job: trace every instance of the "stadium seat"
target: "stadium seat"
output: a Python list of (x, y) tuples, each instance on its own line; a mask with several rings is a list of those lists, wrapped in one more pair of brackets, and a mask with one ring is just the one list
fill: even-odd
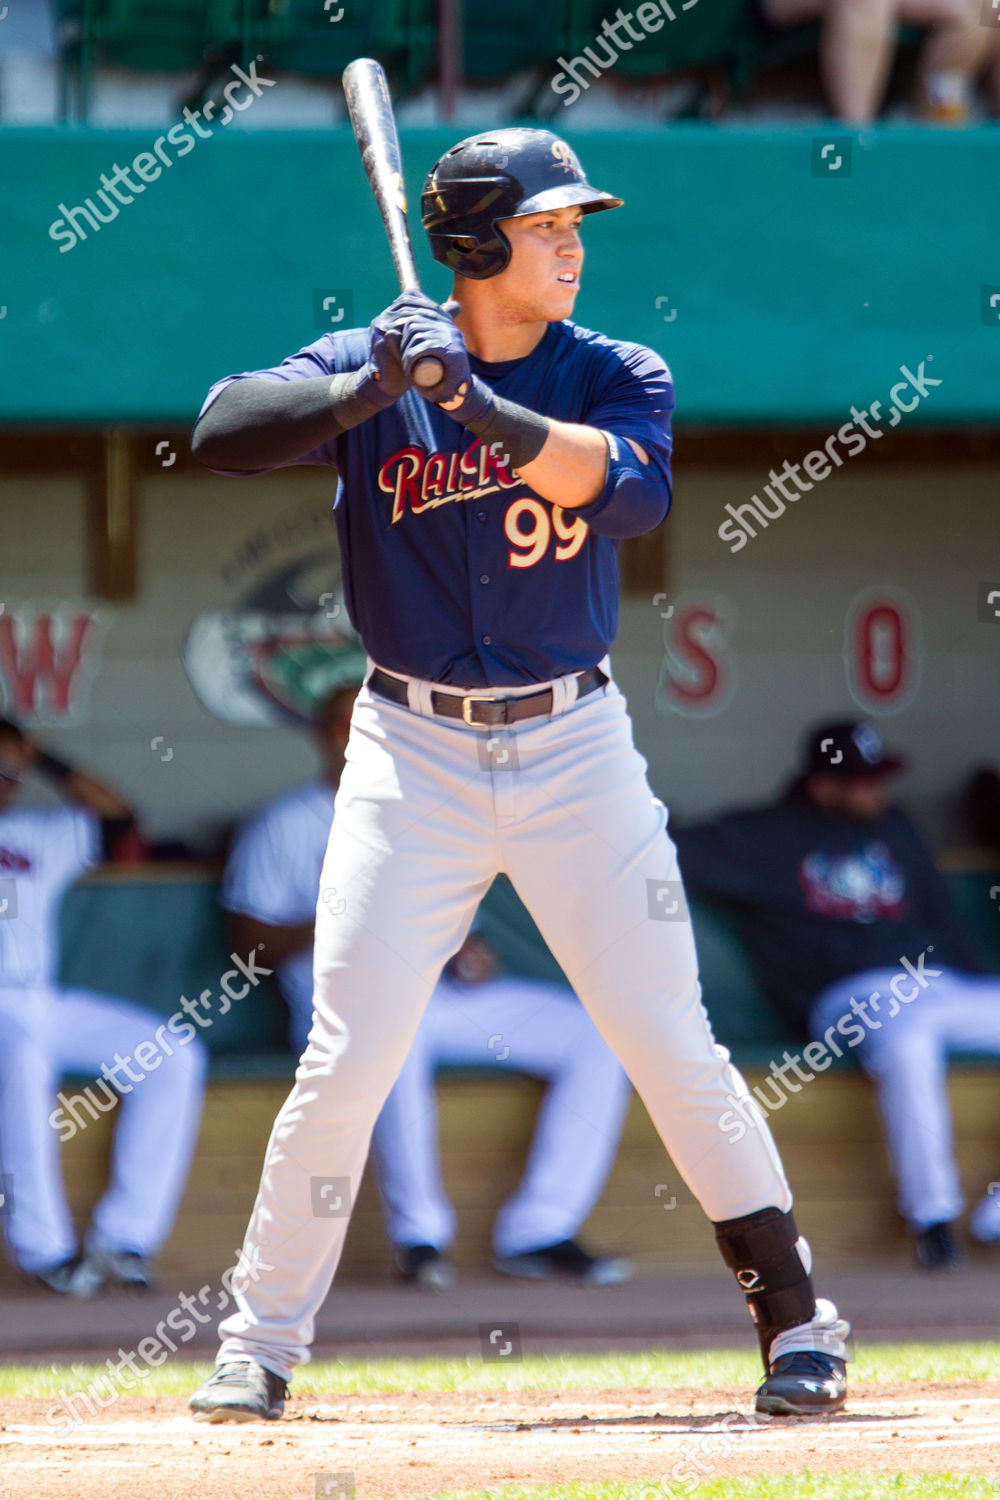
[[(735, 91), (742, 90), (753, 64), (753, 36), (749, 0), (712, 0), (712, 4), (697, 4), (685, 11), (682, 0), (670, 0), (674, 19), (665, 18), (659, 31), (649, 32), (642, 42), (633, 42), (631, 50), (620, 49), (614, 72), (631, 77), (643, 78), (690, 69), (721, 68)], [(604, 18), (613, 21), (616, 11), (606, 0), (572, 0), (572, 47), (574, 55), (578, 55), (599, 36)]]
[(367, 0), (363, 6), (347, 0), (329, 0), (321, 7), (318, 0), (251, 0), (250, 35), (254, 50), (263, 53), (269, 67), (313, 77), (338, 77), (350, 61), (361, 56), (375, 56), (384, 64), (396, 91), (405, 93), (432, 68), (435, 50), (434, 16), (427, 16), (416, 0)]
[(55, 0), (60, 56), (62, 118), (73, 114), (85, 121), (88, 113), (93, 66), (103, 64), (138, 70), (170, 72), (196, 69), (229, 52), (233, 59), (245, 51), (246, 34), (243, 24), (248, 0)]
[(85, 25), (94, 52), (94, 60), (131, 69), (155, 71), (177, 71), (200, 67), (208, 52), (226, 41), (236, 42), (240, 34), (240, 0), (144, 0), (86, 0), (84, 11)]
[(480, 80), (501, 78), (529, 67), (542, 72), (554, 68), (556, 59), (570, 42), (570, 0), (554, 0), (549, 4), (538, 5), (537, 0), (509, 0), (503, 7), (485, 6), (477, 0), (464, 0), (463, 13), (462, 73), (465, 79)]

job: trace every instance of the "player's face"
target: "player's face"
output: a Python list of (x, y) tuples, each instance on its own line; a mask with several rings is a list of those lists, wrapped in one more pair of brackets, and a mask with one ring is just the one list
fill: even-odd
[(842, 778), (834, 776), (817, 775), (810, 778), (810, 792), (814, 800), (829, 810), (846, 817), (867, 821), (876, 820), (886, 812), (892, 797), (892, 778), (887, 775)]
[(498, 222), (510, 242), (512, 254), (507, 267), (489, 282), (499, 300), (504, 313), (521, 321), (559, 321), (571, 315), (579, 288), (584, 254), (579, 232), (583, 216), (579, 207), (567, 207)]
[(457, 981), (471, 986), (483, 983), (497, 976), (497, 962), (492, 950), (477, 934), (473, 933), (467, 937), (462, 947), (446, 966), (450, 976)]
[(845, 809), (849, 815), (864, 820), (874, 820), (880, 818), (888, 808), (891, 798), (891, 785), (889, 776), (851, 778), (845, 783), (843, 793)]

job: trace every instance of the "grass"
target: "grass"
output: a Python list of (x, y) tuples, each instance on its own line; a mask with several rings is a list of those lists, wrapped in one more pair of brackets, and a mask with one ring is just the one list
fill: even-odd
[[(529, 1356), (516, 1363), (483, 1362), (479, 1357), (322, 1361), (297, 1371), (293, 1390), (300, 1395), (374, 1395), (395, 1392), (498, 1392), (635, 1389), (656, 1394), (680, 1387), (737, 1389), (749, 1393), (760, 1380), (759, 1362), (751, 1351), (653, 1352)], [(1000, 1378), (1000, 1341), (968, 1343), (913, 1343), (864, 1347), (850, 1369), (853, 1381), (873, 1386), (917, 1382), (945, 1383)], [(83, 1388), (96, 1376), (108, 1377), (105, 1363), (0, 1368), (0, 1397), (48, 1398)], [(207, 1362), (188, 1362), (175, 1358), (145, 1374), (136, 1389), (144, 1395), (188, 1395), (210, 1370)], [(698, 1490), (697, 1494), (716, 1499), (713, 1490)]]
[(943, 1473), (927, 1474), (814, 1474), (802, 1471), (787, 1476), (705, 1480), (695, 1485), (612, 1481), (600, 1483), (573, 1482), (555, 1487), (525, 1489), (519, 1486), (428, 1497), (424, 1500), (670, 1500), (683, 1495), (689, 1500), (991, 1500), (1000, 1495), (1000, 1480), (981, 1476)]

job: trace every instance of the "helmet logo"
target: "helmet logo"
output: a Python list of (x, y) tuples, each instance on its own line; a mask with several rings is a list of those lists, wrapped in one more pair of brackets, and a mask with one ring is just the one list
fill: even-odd
[(561, 167), (575, 176), (583, 177), (582, 168), (575, 154), (568, 144), (560, 139), (556, 139), (551, 146), (551, 152)]

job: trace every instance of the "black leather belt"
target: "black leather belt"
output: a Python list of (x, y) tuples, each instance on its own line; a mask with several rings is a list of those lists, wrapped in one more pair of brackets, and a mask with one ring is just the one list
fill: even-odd
[[(505, 725), (536, 716), (551, 714), (555, 697), (551, 688), (515, 697), (503, 697), (477, 693), (464, 696), (432, 691), (431, 702), (434, 713), (447, 718), (460, 719), (470, 726), (493, 727)], [(376, 667), (366, 683), (371, 690), (401, 706), (409, 706), (407, 682)], [(595, 667), (576, 674), (578, 701), (610, 680), (603, 671)]]

